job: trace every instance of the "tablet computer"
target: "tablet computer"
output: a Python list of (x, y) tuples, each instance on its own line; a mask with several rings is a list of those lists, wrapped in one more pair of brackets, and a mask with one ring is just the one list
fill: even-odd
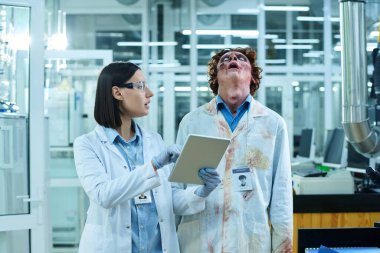
[(207, 167), (216, 168), (220, 162), (231, 140), (225, 138), (206, 136), (200, 135), (190, 134), (187, 139), (184, 145), (181, 153), (169, 177), (169, 181), (174, 182), (193, 184), (203, 184), (202, 180), (198, 176), (198, 171), (200, 168)]

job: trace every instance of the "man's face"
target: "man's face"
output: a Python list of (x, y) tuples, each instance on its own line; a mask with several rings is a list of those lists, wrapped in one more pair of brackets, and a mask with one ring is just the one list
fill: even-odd
[(220, 59), (217, 66), (218, 71), (217, 76), (219, 87), (218, 94), (224, 99), (230, 96), (236, 96), (239, 98), (246, 98), (250, 92), (250, 84), (252, 79), (251, 70), (251, 65), (248, 58), (244, 54), (235, 51), (231, 51), (224, 54)]

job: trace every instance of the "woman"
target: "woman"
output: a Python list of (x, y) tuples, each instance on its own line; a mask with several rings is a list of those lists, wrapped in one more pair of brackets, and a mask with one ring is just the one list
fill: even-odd
[(104, 252), (110, 253), (131, 252), (151, 252), (178, 253), (179, 249), (175, 227), (174, 210), (179, 214), (185, 214), (198, 212), (204, 208), (204, 200), (193, 193), (186, 198), (189, 202), (179, 201), (173, 206), (171, 186), (167, 179), (170, 169), (167, 165), (176, 161), (181, 149), (174, 145), (166, 148), (160, 135), (145, 130), (135, 123), (134, 118), (148, 115), (152, 92), (147, 85), (143, 74), (139, 67), (129, 62), (116, 62), (108, 65), (101, 71), (98, 81), (96, 95), (94, 115), (98, 125), (93, 131), (77, 138), (74, 144), (74, 153), (77, 172), (81, 183), (90, 201), (87, 217), (79, 248), (79, 252), (99, 253)]

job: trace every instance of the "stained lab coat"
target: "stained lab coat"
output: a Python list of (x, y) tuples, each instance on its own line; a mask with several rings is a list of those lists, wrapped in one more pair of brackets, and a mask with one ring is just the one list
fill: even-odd
[(170, 170), (169, 166), (159, 169), (156, 174), (150, 162), (152, 157), (162, 151), (165, 147), (163, 140), (158, 134), (149, 132), (141, 128), (143, 140), (144, 165), (138, 166), (132, 171), (128, 168), (128, 164), (113, 143), (109, 143), (103, 127), (97, 126), (95, 130), (76, 139), (74, 145), (74, 152), (76, 168), (79, 179), (90, 201), (86, 222), (81, 238), (79, 249), (79, 253), (127, 253), (132, 251), (131, 201), (134, 197), (149, 190), (153, 193), (157, 209), (162, 241), (162, 248), (164, 253), (178, 253), (179, 249), (175, 226), (174, 214), (190, 214), (204, 209), (205, 200), (192, 193), (183, 193), (186, 197), (178, 201), (173, 206), (171, 185), (167, 180)]
[[(286, 126), (282, 118), (276, 113), (253, 99), (248, 112), (241, 119), (233, 133), (231, 131), (221, 112), (217, 112), (215, 98), (205, 105), (186, 115), (180, 124), (177, 139), (177, 144), (183, 144), (190, 133), (230, 138), (231, 142), (217, 169), (222, 179), (222, 183), (206, 198), (206, 209), (196, 215), (183, 216), (178, 228), (178, 234), (181, 253), (196, 252), (232, 252), (247, 253), (292, 252), (292, 189), (289, 148)], [(253, 190), (240, 192), (234, 189), (231, 170), (241, 166), (249, 166), (251, 179)], [(173, 198), (180, 198), (182, 185), (177, 185), (178, 191), (173, 193)], [(194, 187), (188, 185), (187, 190)]]

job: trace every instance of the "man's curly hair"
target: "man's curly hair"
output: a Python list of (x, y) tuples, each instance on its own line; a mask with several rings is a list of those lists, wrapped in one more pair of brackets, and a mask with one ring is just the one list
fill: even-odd
[(233, 51), (243, 53), (249, 60), (251, 65), (251, 69), (252, 80), (250, 86), (250, 94), (253, 96), (259, 87), (261, 77), (260, 74), (262, 71), (262, 69), (256, 65), (256, 51), (248, 47), (244, 48), (237, 47), (239, 48), (232, 48), (224, 49), (215, 54), (208, 63), (208, 74), (209, 78), (208, 82), (210, 87), (214, 94), (214, 95), (218, 95), (218, 90), (219, 84), (217, 80), (217, 73), (218, 71), (217, 66), (220, 59), (225, 53)]

